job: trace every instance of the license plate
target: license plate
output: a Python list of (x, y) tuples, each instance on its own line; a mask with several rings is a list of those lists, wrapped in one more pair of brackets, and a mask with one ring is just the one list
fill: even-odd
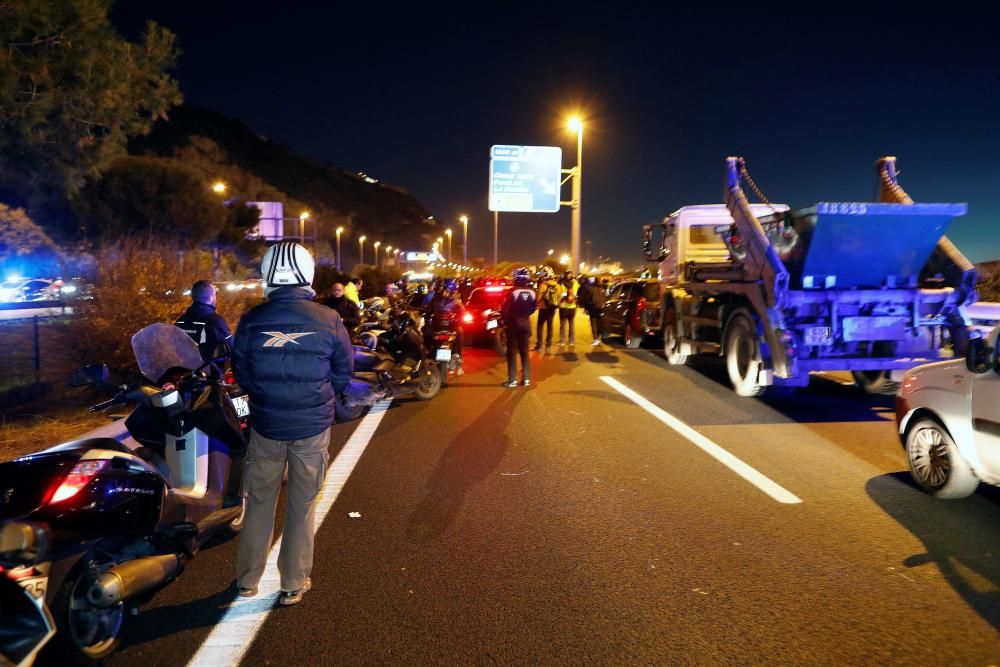
[(805, 344), (810, 346), (823, 345), (829, 345), (833, 343), (831, 327), (805, 327)]
[(439, 348), (436, 352), (435, 359), (438, 361), (450, 361), (452, 354), (450, 349), (444, 348)]
[(489, 320), (486, 324), (486, 329), (489, 330), (495, 329), (498, 325), (497, 321), (495, 320)]
[(232, 399), (233, 405), (237, 414), (240, 418), (249, 416), (250, 412), (248, 397), (246, 396), (237, 396)]

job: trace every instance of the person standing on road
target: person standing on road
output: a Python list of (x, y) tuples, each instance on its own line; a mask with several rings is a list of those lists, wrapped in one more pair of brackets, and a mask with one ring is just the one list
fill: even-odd
[(540, 271), (541, 275), (538, 285), (537, 298), (538, 312), (536, 334), (535, 352), (541, 351), (543, 338), (543, 328), (546, 332), (545, 341), (545, 354), (550, 354), (553, 335), (553, 329), (554, 317), (561, 298), (561, 289), (555, 278), (554, 273), (550, 267), (544, 265)]
[(560, 325), (559, 330), (559, 348), (565, 347), (567, 343), (571, 351), (575, 345), (575, 319), (577, 311), (576, 296), (580, 286), (573, 276), (572, 271), (566, 269), (560, 282), (561, 288), (561, 295), (559, 306)]
[(530, 289), (531, 274), (525, 266), (513, 271), (514, 288), (507, 293), (501, 306), (501, 315), (507, 331), (507, 354), (508, 378), (503, 387), (517, 387), (517, 367), (516, 356), (520, 355), (521, 365), (521, 385), (530, 386), (530, 374), (529, 345), (531, 330), (530, 318), (537, 306), (537, 298), (535, 292)]
[(246, 513), (237, 556), (237, 585), (239, 596), (255, 596), (272, 542), (276, 505), (286, 465), (288, 469), (287, 502), (278, 564), (281, 580), (280, 605), (295, 605), (311, 587), (315, 525), (315, 502), (323, 484), (328, 461), (329, 429), (334, 420), (336, 398), (347, 386), (354, 366), (351, 341), (338, 313), (313, 301), (314, 258), (303, 246), (292, 242), (280, 242), (265, 253), (261, 268), (268, 300), (242, 316), (234, 339), (233, 368), (237, 381), (248, 392), (253, 421), (243, 483), (246, 496)]
[(606, 295), (596, 278), (590, 278), (581, 287), (581, 291), (585, 293), (585, 304), (582, 304), (589, 316), (593, 340), (591, 347), (596, 347), (600, 345), (603, 331), (603, 311), (606, 304)]
[(212, 358), (219, 343), (223, 343), (228, 347), (231, 343), (232, 335), (227, 322), (216, 310), (217, 296), (216, 287), (208, 280), (198, 280), (191, 288), (192, 305), (179, 317), (175, 324), (192, 338), (198, 345), (202, 360), (207, 361)]

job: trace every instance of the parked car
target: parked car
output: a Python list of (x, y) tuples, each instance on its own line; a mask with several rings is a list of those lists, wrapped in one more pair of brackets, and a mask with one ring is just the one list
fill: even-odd
[(43, 279), (28, 279), (18, 278), (0, 282), (0, 302), (23, 302), (46, 301), (55, 301), (60, 299), (60, 285), (51, 280)]
[(918, 366), (905, 373), (897, 398), (896, 415), (899, 436), (904, 447), (913, 479), (926, 492), (937, 498), (950, 499), (966, 497), (975, 491), (980, 482), (1000, 486), (1000, 346), (1000, 326), (985, 339), (973, 332), (966, 357)]
[(603, 337), (622, 336), (624, 344), (630, 348), (638, 348), (644, 339), (659, 335), (660, 328), (659, 295), (659, 286), (657, 280), (640, 279), (624, 281), (615, 285), (610, 289), (603, 312)]
[(462, 324), (466, 343), (471, 345), (484, 344), (492, 344), (493, 339), (486, 327), (490, 317), (491, 312), (499, 310), (505, 295), (512, 288), (508, 286), (493, 285), (474, 289), (465, 305), (465, 311)]

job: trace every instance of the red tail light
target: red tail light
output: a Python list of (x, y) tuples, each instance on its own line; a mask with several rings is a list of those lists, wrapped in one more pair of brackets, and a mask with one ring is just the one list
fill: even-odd
[(467, 312), (467, 313), (464, 314), (462, 319), (464, 323), (471, 323), (475, 320), (473, 314)]
[(450, 338), (450, 334), (446, 333), (442, 334), (435, 335), (435, 339), (439, 341), (448, 341)]
[(49, 504), (58, 503), (73, 497), (88, 484), (92, 481), (97, 474), (106, 467), (109, 461), (106, 459), (83, 460), (76, 464), (49, 500)]
[(636, 307), (637, 313), (642, 313), (647, 307), (647, 301), (645, 297), (640, 297), (637, 302), (637, 306)]

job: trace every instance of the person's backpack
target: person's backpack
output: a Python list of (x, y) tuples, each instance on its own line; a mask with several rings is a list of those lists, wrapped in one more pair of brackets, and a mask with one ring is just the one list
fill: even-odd
[(555, 308), (559, 306), (562, 292), (561, 285), (550, 283), (545, 285), (545, 291), (542, 297), (542, 302), (546, 308)]

